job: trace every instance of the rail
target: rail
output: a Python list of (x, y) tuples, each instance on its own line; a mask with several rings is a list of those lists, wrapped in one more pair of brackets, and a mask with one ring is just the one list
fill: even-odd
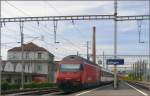
[(135, 85), (139, 86), (148, 90), (150, 90), (150, 83), (148, 82), (135, 81), (127, 81), (130, 83), (134, 85)]
[(2, 92), (2, 95), (9, 95), (10, 96), (10, 94), (13, 94), (19, 96), (20, 95), (29, 94), (30, 92), (30, 94), (33, 93), (39, 92), (48, 91), (49, 90), (50, 91), (54, 90), (53, 91), (55, 90), (58, 91), (60, 90), (56, 87), (52, 88), (46, 87), (48, 88), (42, 88), (28, 89), (20, 90), (6, 91)]

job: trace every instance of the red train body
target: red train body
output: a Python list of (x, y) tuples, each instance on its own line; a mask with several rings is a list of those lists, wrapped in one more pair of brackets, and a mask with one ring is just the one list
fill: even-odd
[(83, 87), (87, 88), (87, 87), (99, 85), (101, 83), (102, 73), (101, 67), (96, 64), (93, 63), (81, 57), (75, 55), (71, 55), (66, 57), (61, 61), (59, 63), (59, 69), (57, 73), (56, 80), (56, 81), (60, 88), (64, 90), (71, 89), (71, 91), (74, 87), (76, 89), (79, 88), (85, 88)]

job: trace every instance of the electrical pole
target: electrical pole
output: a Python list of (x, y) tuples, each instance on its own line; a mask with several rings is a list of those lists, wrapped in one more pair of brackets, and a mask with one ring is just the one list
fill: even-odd
[(135, 61), (135, 81), (137, 78), (137, 63)]
[[(1, 49), (1, 33), (2, 23), (0, 21), (0, 96), (1, 96), (1, 86), (2, 74), (2, 62)], [(1, 1), (0, 0), (0, 2), (1, 2)]]
[(133, 79), (134, 81), (135, 74), (134, 67), (134, 63), (133, 66), (133, 70), (132, 68), (133, 72)]
[(93, 55), (93, 63), (96, 63), (96, 35), (95, 37), (96, 33), (96, 27), (94, 25), (93, 30), (93, 48), (92, 49), (93, 53), (92, 51)]
[[(115, 16), (114, 23), (114, 59), (118, 58), (117, 57), (117, 0), (115, 0), (114, 3), (114, 18)], [(114, 65), (114, 87), (116, 90), (117, 86), (117, 65)]]
[(140, 80), (140, 61), (138, 61), (137, 64), (137, 70), (138, 76), (138, 80)]
[(145, 81), (147, 81), (147, 66), (148, 62), (145, 62), (144, 65), (144, 69), (145, 77)]
[(21, 79), (21, 89), (24, 89), (24, 40), (23, 27), (23, 22), (20, 22), (20, 28), (21, 42), (21, 62), (22, 66)]
[[(149, 56), (148, 65), (148, 69), (146, 73), (147, 73), (147, 79), (149, 74), (150, 76), (150, 71), (149, 73), (150, 69), (150, 17), (149, 19)], [(150, 0), (149, 1), (149, 16), (150, 14)]]
[[(103, 53), (103, 67), (105, 67), (104, 62), (104, 50)], [(106, 67), (107, 69), (107, 64)]]
[(87, 41), (87, 60), (89, 60), (89, 41)]
[[(0, 20), (0, 96), (1, 96), (1, 85), (2, 73), (2, 63), (1, 65), (2, 61), (1, 50), (1, 33), (2, 29), (1, 31), (2, 26), (2, 22)], [(1, 0), (0, 1), (0, 19), (1, 17)]]
[(136, 77), (136, 81), (138, 77), (138, 75), (137, 64), (137, 63), (136, 61), (135, 65)]

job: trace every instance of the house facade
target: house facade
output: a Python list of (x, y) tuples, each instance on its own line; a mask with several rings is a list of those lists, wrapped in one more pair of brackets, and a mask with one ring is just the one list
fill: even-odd
[[(2, 66), (3, 73), (7, 73), (9, 74), (11, 72), (10, 76), (7, 75), (8, 77), (4, 79), (8, 79), (7, 80), (12, 78), (14, 79), (9, 81), (13, 82), (20, 83), (21, 79), (21, 74), (23, 70), (25, 81), (26, 82), (34, 81), (37, 82), (45, 82), (49, 81), (53, 82), (54, 78), (55, 65), (54, 62), (54, 55), (52, 54), (44, 48), (37, 45), (31, 42), (32, 43), (24, 44), (23, 47), (23, 52), (22, 50), (22, 46), (18, 47), (14, 47), (14, 48), (8, 50), (7, 63), (6, 61), (3, 67)], [(16, 76), (13, 76), (13, 74), (16, 74)], [(4, 77), (6, 77), (5, 74)], [(22, 57), (23, 55), (23, 59)]]

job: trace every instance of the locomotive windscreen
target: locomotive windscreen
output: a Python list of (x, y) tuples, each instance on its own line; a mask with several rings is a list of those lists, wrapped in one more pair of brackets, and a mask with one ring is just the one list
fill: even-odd
[(60, 64), (60, 70), (61, 72), (68, 71), (70, 72), (71, 70), (71, 72), (80, 71), (82, 64)]

